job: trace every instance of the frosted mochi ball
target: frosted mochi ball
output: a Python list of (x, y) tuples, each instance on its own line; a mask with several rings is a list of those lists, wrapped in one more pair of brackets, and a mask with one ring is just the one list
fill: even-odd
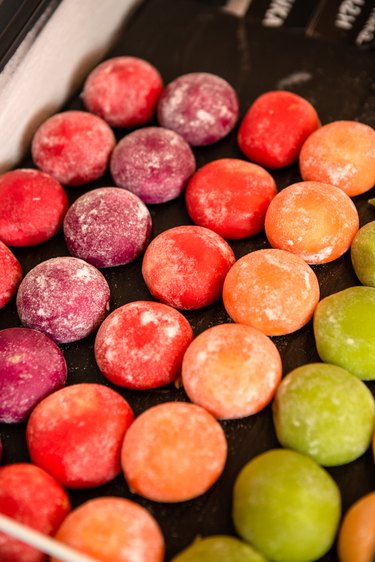
[(352, 121), (336, 121), (325, 125), (311, 134), (302, 146), (299, 159), (300, 171), (303, 180), (321, 182), (331, 184), (341, 189), (351, 197), (368, 191), (375, 185), (375, 132), (373, 128), (363, 123)]
[(150, 238), (152, 223), (150, 213), (142, 201), (135, 195), (126, 190), (120, 188), (104, 187), (86, 193), (77, 199), (69, 209), (64, 221), (64, 233), (67, 246), (70, 253), (100, 268), (111, 267), (129, 263), (135, 259), (143, 252)]
[(89, 111), (98, 115), (113, 127), (133, 127), (142, 125), (151, 119), (155, 111), (157, 102), (163, 87), (161, 76), (155, 67), (143, 59), (133, 57), (121, 56), (106, 60), (93, 69), (85, 82), (82, 94), (83, 102)]
[(52, 116), (48, 119), (37, 129), (32, 142), (32, 157), (36, 166), (62, 183), (69, 186), (79, 186), (95, 180), (102, 176), (107, 168), (109, 159), (116, 142), (114, 134), (106, 122), (95, 115), (81, 111), (66, 111)]
[(255, 457), (244, 466), (236, 480), (234, 488), (233, 517), (235, 528), (240, 536), (273, 562), (312, 562), (319, 559), (330, 550), (333, 544), (340, 520), (341, 510), (341, 501), (339, 489), (332, 477), (312, 459), (297, 452), (285, 449), (273, 449)]
[(177, 379), (180, 374), (182, 361), (185, 351), (193, 339), (193, 331), (188, 321), (183, 315), (173, 308), (161, 303), (145, 301), (136, 301), (120, 307), (113, 311), (105, 320), (99, 328), (95, 343), (95, 358), (102, 374), (113, 383), (128, 388), (140, 390), (160, 387), (169, 384)]
[(294, 449), (309, 456), (321, 465), (330, 466), (346, 464), (361, 456), (370, 446), (375, 422), (375, 404), (373, 396), (365, 384), (349, 372), (337, 366), (324, 363), (311, 363), (295, 369), (284, 378), (279, 386), (273, 406), (274, 423), (278, 438), (283, 447)]
[(17, 308), (20, 319), (24, 326), (37, 329), (45, 333), (57, 343), (66, 343), (79, 340), (85, 337), (95, 330), (104, 318), (109, 308), (110, 289), (103, 275), (93, 266), (77, 258), (71, 257), (60, 257), (50, 259), (39, 264), (26, 275), (21, 284), (17, 296)]
[(188, 180), (195, 171), (195, 160), (192, 150), (182, 137), (173, 131), (159, 127), (147, 127), (133, 132), (123, 138), (116, 147), (111, 158), (110, 169), (116, 185), (127, 189), (139, 196), (146, 203), (153, 204), (162, 203), (176, 198), (181, 194)]
[(222, 237), (207, 228), (188, 225), (166, 230), (157, 236), (151, 243), (145, 253), (142, 266), (142, 274), (147, 287), (153, 296), (165, 304), (181, 309), (190, 310), (204, 307), (218, 300), (221, 296), (225, 276), (235, 261), (235, 256), (231, 248)]
[(197, 72), (184, 75), (179, 77), (169, 84), (160, 97), (158, 105), (158, 120), (161, 126), (171, 129), (178, 133), (191, 145), (195, 146), (208, 145), (216, 142), (228, 135), (238, 121), (239, 105), (236, 93), (230, 84), (220, 77), (209, 73)]
[(340, 366), (363, 380), (375, 380), (375, 287), (353, 286), (328, 296), (319, 302), (314, 313), (314, 333), (317, 350), (322, 361)]
[(24, 421), (34, 406), (47, 395), (60, 388), (65, 384), (67, 375), (67, 367), (63, 354), (55, 343), (43, 333), (26, 328), (9, 328), (0, 331), (0, 422), (13, 423)]

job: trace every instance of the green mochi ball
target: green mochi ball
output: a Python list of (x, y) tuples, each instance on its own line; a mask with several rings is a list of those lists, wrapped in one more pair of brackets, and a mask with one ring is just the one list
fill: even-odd
[(324, 362), (331, 363), (342, 367), (363, 380), (375, 380), (375, 288), (360, 286), (356, 286), (341, 291), (324, 298), (317, 305), (314, 315), (314, 331), (317, 350), (320, 357)]
[(375, 418), (375, 401), (370, 391), (362, 381), (342, 368), (330, 364), (314, 363), (302, 366), (289, 373), (282, 381), (278, 389), (273, 405), (274, 424), (279, 441), (284, 446), (306, 454), (320, 464), (327, 466), (341, 465), (352, 461), (359, 457), (370, 447)]
[(171, 562), (267, 562), (263, 556), (255, 551), (252, 547), (233, 537), (221, 535), (208, 537), (201, 539), (197, 539), (186, 549), (177, 555)]
[(353, 267), (356, 274), (361, 283), (375, 288), (375, 221), (373, 221), (360, 228), (352, 242), (351, 249), (351, 258)]
[(312, 459), (294, 451), (283, 449), (274, 449), (255, 457), (241, 470), (234, 487), (233, 519), (237, 531), (241, 537), (274, 562), (312, 562), (323, 556), (333, 544), (340, 520), (341, 508), (341, 499), (338, 487), (329, 474)]

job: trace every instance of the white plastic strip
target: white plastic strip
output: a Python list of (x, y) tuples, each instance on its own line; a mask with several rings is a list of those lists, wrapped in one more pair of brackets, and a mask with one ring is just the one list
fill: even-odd
[(48, 555), (52, 556), (62, 562), (98, 562), (98, 560), (81, 553), (61, 543), (56, 540), (30, 528), (0, 513), (0, 530), (13, 537), (29, 545), (34, 547)]
[(0, 174), (17, 165), (29, 146), (30, 140), (37, 127), (48, 117), (59, 110), (76, 89), (90, 69), (103, 58), (116, 37), (125, 20), (141, 0), (63, 0), (48, 19), (48, 12), (28, 34), (0, 75)]

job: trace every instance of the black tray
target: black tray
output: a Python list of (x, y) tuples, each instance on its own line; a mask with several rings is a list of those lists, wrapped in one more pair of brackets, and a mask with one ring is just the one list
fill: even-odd
[[(355, 119), (375, 126), (374, 90), (372, 86), (374, 63), (371, 53), (333, 42), (306, 38), (301, 30), (266, 29), (252, 23), (249, 18), (238, 19), (215, 6), (184, 0), (150, 0), (140, 7), (127, 24), (116, 46), (108, 56), (131, 55), (144, 58), (157, 66), (166, 84), (179, 75), (193, 71), (206, 71), (218, 74), (230, 82), (239, 95), (242, 116), (256, 96), (270, 89), (285, 88), (304, 96), (315, 106), (323, 123), (341, 119)], [(69, 492), (74, 507), (93, 497), (111, 495), (132, 498), (151, 511), (161, 526), (166, 540), (167, 560), (186, 546), (199, 534), (235, 533), (231, 519), (232, 489), (235, 478), (244, 464), (259, 453), (279, 446), (274, 432), (270, 406), (258, 414), (241, 420), (222, 422), (228, 440), (229, 454), (225, 470), (219, 481), (202, 497), (181, 504), (158, 504), (130, 494), (122, 474), (106, 486), (89, 490)], [(359, 459), (345, 466), (328, 469), (341, 489), (344, 513), (356, 499), (375, 489), (375, 473), (372, 455), (369, 451)], [(152, 300), (140, 273), (141, 258), (131, 264), (103, 271), (112, 291), (111, 310), (128, 302), (141, 299)], [(98, 370), (93, 353), (95, 334), (81, 341), (61, 346), (69, 367), (68, 383), (97, 382), (111, 386)], [(291, 336), (273, 338), (282, 356), (284, 374), (302, 364), (318, 360), (311, 323)], [(319, 279), (322, 297), (358, 283), (348, 254), (331, 263), (313, 267)], [(172, 400), (188, 400), (183, 390), (172, 386), (150, 391), (130, 391), (115, 387), (130, 403), (137, 415), (154, 404)], [(13, 249), (26, 273), (38, 263), (52, 257), (68, 254), (63, 236), (61, 232), (51, 240), (34, 248)], [(153, 236), (168, 228), (182, 224), (191, 224), (182, 198), (157, 206), (149, 206), (153, 221)], [(25, 424), (3, 425), (0, 430), (4, 446), (4, 463), (29, 461), (25, 438)], [(194, 149), (198, 167), (212, 160), (224, 157), (242, 158), (236, 144), (236, 129), (227, 138), (212, 146)], [(231, 321), (220, 302), (202, 310), (185, 313), (196, 335), (215, 324)], [(270, 246), (263, 233), (250, 239), (230, 243), (238, 258), (251, 251)], [(375, 195), (373, 191), (354, 198), (362, 224), (375, 219), (375, 209), (366, 202)], [(300, 180), (298, 165), (272, 173), (279, 189)], [(14, 300), (0, 314), (0, 328), (20, 326)], [(99, 181), (83, 188), (67, 188), (70, 202), (93, 187), (114, 185), (108, 173)], [(82, 109), (82, 104), (78, 94), (65, 109)], [(321, 561), (337, 562), (336, 549), (332, 549)], [(27, 158), (21, 166), (33, 167), (31, 159)], [(367, 384), (375, 395), (375, 381)], [(115, 132), (120, 139), (127, 131), (119, 130)]]

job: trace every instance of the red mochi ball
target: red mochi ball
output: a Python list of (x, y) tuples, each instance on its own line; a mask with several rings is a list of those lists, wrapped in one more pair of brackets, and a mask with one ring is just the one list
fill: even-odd
[(148, 122), (153, 116), (163, 85), (160, 75), (154, 66), (144, 60), (134, 57), (128, 57), (122, 56), (109, 59), (98, 65), (89, 75), (85, 83), (82, 94), (83, 101), (88, 110), (100, 116), (113, 127), (132, 127), (142, 125)]
[(120, 454), (123, 438), (134, 418), (133, 412), (124, 398), (106, 386), (92, 383), (82, 383), (66, 387), (52, 394), (40, 402), (33, 411), (29, 419), (26, 432), (27, 442), (32, 461), (52, 475), (65, 486), (71, 488), (86, 488), (98, 486), (108, 482), (117, 476), (120, 471)]
[[(62, 487), (55, 479), (40, 468), (31, 464), (21, 463), (7, 465), (0, 468), (0, 513), (9, 517), (46, 535), (54, 535), (62, 522), (70, 511), (70, 502), (67, 494)], [(4, 533), (0, 532), (0, 562), (47, 562), (47, 555), (35, 548)]]
[(37, 130), (34, 136), (31, 147), (33, 160), (38, 168), (51, 175), (63, 184), (70, 186), (79, 186), (95, 180), (102, 176), (108, 167), (109, 159), (115, 144), (115, 137), (109, 126), (101, 119), (95, 115), (81, 111), (66, 111), (52, 116), (43, 123)]
[(195, 224), (208, 228), (212, 230), (226, 239), (240, 239), (255, 235), (263, 229), (266, 211), (277, 190), (275, 182), (270, 174), (260, 166), (237, 159), (228, 159), (215, 160), (207, 164), (198, 170), (191, 179), (188, 185), (186, 193), (186, 204), (189, 215)]
[(68, 208), (68, 198), (62, 186), (52, 177), (40, 171), (31, 169), (21, 169), (11, 171), (0, 176), (0, 239), (6, 244), (12, 246), (31, 246), (42, 243), (56, 234), (61, 227), (64, 216)]
[(192, 328), (184, 316), (176, 310), (164, 304), (145, 301), (139, 301), (127, 304), (113, 311), (102, 324), (98, 332), (95, 343), (95, 357), (102, 374), (115, 384), (129, 388), (138, 389), (146, 389), (159, 387), (173, 382), (180, 374), (183, 355), (193, 338)]
[(213, 303), (220, 298), (225, 277), (235, 260), (233, 251), (223, 238), (209, 229), (197, 226), (179, 226), (162, 232), (151, 242), (145, 253), (142, 266), (142, 272), (146, 285), (153, 296), (162, 302), (179, 309), (198, 309)]
[(268, 168), (281, 168), (291, 164), (297, 160), (302, 146), (307, 137), (317, 129), (320, 124), (318, 116), (312, 105), (305, 99), (293, 93), (285, 91), (270, 91), (258, 97), (250, 107), (241, 124), (238, 134), (238, 143), (241, 150), (250, 160)]

